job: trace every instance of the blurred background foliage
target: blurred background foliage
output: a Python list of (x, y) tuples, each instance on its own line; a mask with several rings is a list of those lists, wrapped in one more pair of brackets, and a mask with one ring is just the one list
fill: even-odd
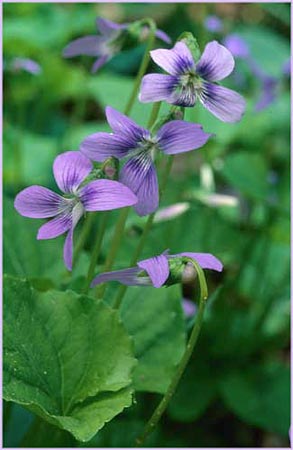
[[(170, 247), (172, 253), (183, 251), (211, 252), (224, 262), (223, 274), (209, 274), (210, 299), (203, 329), (197, 348), (167, 412), (146, 445), (159, 447), (287, 447), (290, 418), (289, 338), (290, 311), (289, 292), (290, 246), (289, 219), (290, 197), (290, 100), (289, 77), (283, 74), (283, 67), (290, 55), (290, 4), (175, 4), (114, 4), (63, 4), (13, 3), (4, 5), (3, 41), (4, 47), (4, 264), (6, 273), (29, 278), (37, 289), (79, 287), (86, 273), (90, 250), (95, 234), (93, 230), (71, 278), (64, 270), (61, 247), (62, 238), (37, 243), (35, 236), (39, 224), (17, 215), (12, 206), (15, 193), (30, 184), (40, 184), (55, 189), (52, 173), (52, 163), (55, 155), (68, 150), (77, 150), (82, 139), (90, 133), (109, 129), (105, 121), (104, 106), (110, 105), (122, 111), (131, 92), (132, 84), (144, 51), (144, 45), (121, 53), (96, 74), (89, 73), (93, 58), (84, 57), (66, 60), (61, 57), (62, 50), (72, 39), (95, 32), (95, 17), (102, 16), (118, 22), (127, 22), (150, 16), (174, 41), (184, 31), (194, 32), (201, 48), (212, 39), (223, 40), (227, 34), (236, 33), (247, 41), (252, 56), (266, 74), (278, 80), (274, 101), (261, 111), (254, 110), (264, 88), (244, 61), (237, 59), (235, 72), (224, 84), (243, 94), (247, 100), (247, 112), (239, 124), (223, 124), (199, 106), (188, 110), (185, 119), (201, 123), (206, 131), (217, 134), (202, 150), (177, 156), (162, 206), (182, 202), (188, 203), (187, 211), (168, 221), (157, 220), (151, 232), (143, 256), (148, 257)], [(135, 344), (151, 377), (146, 380), (137, 372), (136, 403), (104, 427), (86, 446), (114, 447), (133, 446), (134, 439), (151, 414), (168, 379), (167, 372), (173, 364), (174, 353), (182, 348), (184, 333), (190, 331), (194, 318), (172, 320), (173, 310), (181, 306), (173, 291), (135, 288), (126, 295), (122, 313), (128, 332), (139, 334)], [(27, 446), (28, 437), (33, 431), (31, 414), (18, 406), (5, 404), (5, 447)], [(117, 268), (127, 266), (130, 253), (140, 236), (145, 219), (132, 214), (127, 226), (126, 237), (120, 250)], [(44, 433), (35, 433), (34, 446), (82, 446), (65, 433), (50, 433), (51, 426), (43, 423)], [(11, 62), (15, 57), (32, 58), (42, 67), (39, 75), (10, 70)], [(139, 124), (146, 125), (151, 107), (137, 101), (131, 115)], [(223, 30), (217, 34), (204, 28), (206, 16), (217, 15), (223, 22)], [(99, 264), (104, 262), (117, 214), (113, 212)], [(142, 341), (138, 331), (148, 329), (149, 343)], [(167, 332), (160, 317), (171, 317)], [(110, 302), (115, 285), (108, 288), (107, 297)]]

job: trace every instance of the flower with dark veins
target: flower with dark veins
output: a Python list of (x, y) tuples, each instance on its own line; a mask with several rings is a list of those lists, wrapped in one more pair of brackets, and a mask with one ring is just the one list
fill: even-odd
[[(63, 56), (67, 58), (83, 55), (98, 57), (92, 67), (92, 72), (95, 72), (99, 69), (124, 48), (127, 43), (135, 41), (129, 31), (129, 27), (133, 25), (127, 23), (119, 24), (103, 18), (96, 18), (96, 24), (97, 30), (99, 34), (86, 36), (77, 39), (68, 44), (63, 51)], [(142, 25), (139, 29), (140, 32), (136, 41), (143, 41), (147, 39), (149, 35), (149, 27)], [(167, 43), (172, 42), (168, 35), (161, 30), (156, 30), (155, 36)]]
[(185, 107), (193, 107), (197, 101), (201, 102), (203, 106), (219, 119), (225, 122), (236, 122), (240, 120), (245, 110), (246, 103), (243, 97), (236, 92), (215, 83), (227, 77), (234, 70), (234, 59), (231, 52), (214, 40), (207, 44), (198, 62), (195, 61), (190, 50), (184, 42), (180, 40), (171, 50), (161, 49), (151, 51), (151, 56), (154, 61), (169, 74), (148, 74), (143, 77), (141, 87), (139, 98), (141, 102), (155, 102), (164, 100), (168, 103)]
[(119, 159), (129, 158), (120, 173), (120, 181), (131, 189), (138, 196), (138, 202), (134, 207), (137, 213), (142, 216), (152, 213), (157, 209), (159, 201), (159, 195), (157, 175), (155, 166), (153, 162), (155, 157), (156, 152), (160, 151), (168, 155), (172, 155), (193, 150), (203, 146), (212, 135), (203, 131), (201, 125), (178, 120), (171, 121), (162, 126), (154, 135), (146, 129), (138, 125), (131, 119), (114, 109), (108, 106), (106, 109), (106, 114), (107, 120), (114, 133), (109, 133), (99, 132), (91, 135), (85, 138), (80, 147), (80, 151), (94, 161), (102, 162), (109, 157), (113, 156)]
[(37, 239), (51, 239), (63, 234), (67, 233), (63, 252), (65, 264), (68, 270), (72, 270), (73, 240), (73, 232), (78, 222), (86, 211), (105, 211), (134, 205), (137, 201), (136, 195), (128, 188), (119, 182), (110, 180), (97, 180), (87, 183), (83, 183), (92, 170), (92, 163), (88, 158), (79, 152), (69, 151), (57, 156), (53, 165), (53, 169), (54, 177), (59, 188), (65, 194), (62, 196), (44, 187), (36, 185), (27, 188), (23, 190), (16, 196), (14, 204), (15, 208), (21, 215), (31, 218), (53, 218), (41, 226), (38, 232)]
[(202, 269), (209, 269), (221, 272), (223, 268), (222, 264), (216, 257), (211, 254), (205, 253), (195, 253), (185, 252), (173, 255), (169, 255), (167, 250), (160, 255), (145, 260), (139, 261), (135, 267), (109, 272), (102, 273), (95, 277), (91, 284), (91, 287), (103, 283), (110, 281), (117, 281), (124, 285), (133, 286), (152, 286), (156, 288), (160, 288), (164, 285), (169, 285), (181, 282), (183, 273), (187, 264), (189, 264), (188, 259), (190, 258), (194, 260), (200, 265)]

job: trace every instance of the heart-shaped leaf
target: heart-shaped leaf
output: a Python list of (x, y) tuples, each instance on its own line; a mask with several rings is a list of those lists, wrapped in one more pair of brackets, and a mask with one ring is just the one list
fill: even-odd
[(65, 292), (49, 291), (42, 293), (35, 291), (27, 281), (6, 276), (4, 292), (4, 398), (8, 401), (13, 401), (26, 407), (51, 423), (73, 434), (76, 439), (86, 441), (93, 437), (98, 430), (126, 407), (131, 405), (132, 399), (131, 376), (135, 361), (132, 348), (132, 343), (121, 322), (118, 314), (103, 303), (92, 298), (69, 291)]
[(136, 390), (163, 393), (165, 393), (175, 372), (177, 366), (184, 352), (186, 338), (185, 325), (181, 303), (180, 295), (176, 286), (160, 289), (148, 288), (136, 288), (129, 290), (122, 305), (121, 316), (126, 328), (131, 336), (133, 336), (135, 347), (135, 354), (138, 359), (138, 364), (134, 372), (134, 384)]

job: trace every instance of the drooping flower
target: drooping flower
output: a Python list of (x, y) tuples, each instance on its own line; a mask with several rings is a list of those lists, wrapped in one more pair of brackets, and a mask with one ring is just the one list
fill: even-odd
[(86, 156), (95, 161), (102, 162), (111, 155), (119, 159), (129, 158), (120, 173), (120, 181), (131, 189), (138, 196), (138, 202), (135, 206), (136, 212), (140, 215), (146, 215), (152, 213), (157, 209), (159, 201), (158, 182), (155, 166), (153, 162), (156, 151), (161, 151), (167, 155), (171, 155), (188, 151), (199, 148), (205, 144), (211, 135), (203, 131), (201, 125), (178, 120), (170, 121), (161, 127), (154, 136), (148, 130), (141, 127), (128, 117), (108, 106), (106, 109), (106, 114), (107, 120), (114, 133), (109, 133), (99, 132), (86, 137), (81, 144), (80, 149)]
[[(63, 56), (67, 58), (83, 55), (98, 57), (92, 67), (92, 72), (95, 72), (111, 59), (114, 55), (120, 52), (123, 48), (131, 46), (138, 41), (143, 41), (147, 39), (149, 32), (149, 28), (138, 21), (131, 24), (126, 23), (122, 24), (119, 24), (103, 18), (96, 18), (96, 25), (99, 35), (91, 35), (76, 39), (67, 45), (63, 51)], [(156, 30), (156, 36), (167, 43), (171, 42), (169, 36), (161, 30)], [(131, 31), (133, 27), (133, 34)]]
[(165, 252), (157, 256), (138, 262), (136, 266), (126, 269), (103, 273), (95, 277), (91, 284), (91, 287), (103, 283), (110, 281), (116, 281), (129, 286), (152, 286), (156, 288), (160, 288), (164, 285), (168, 285), (180, 282), (182, 277), (183, 272), (188, 261), (186, 258), (190, 258), (195, 260), (200, 265), (202, 269), (209, 269), (221, 272), (223, 267), (222, 263), (217, 258), (211, 254), (205, 253), (195, 253), (185, 252), (173, 255), (169, 255), (168, 252)]
[(213, 33), (217, 33), (222, 31), (223, 29), (223, 25), (222, 21), (218, 16), (214, 15), (210, 15), (208, 16), (207, 16), (204, 22), (204, 25), (207, 30)]
[(11, 63), (10, 68), (13, 72), (17, 72), (21, 70), (23, 70), (31, 74), (36, 75), (40, 74), (42, 70), (41, 67), (37, 62), (33, 60), (28, 58), (23, 58), (17, 57), (13, 59)]
[(154, 61), (169, 74), (148, 74), (143, 77), (141, 87), (139, 98), (141, 102), (153, 102), (165, 100), (168, 103), (180, 106), (189, 107), (193, 107), (197, 100), (216, 117), (225, 122), (235, 122), (240, 120), (245, 110), (245, 100), (241, 95), (234, 91), (214, 83), (227, 77), (234, 70), (234, 60), (232, 54), (223, 46), (216, 41), (212, 41), (206, 45), (205, 49), (198, 62), (196, 63), (190, 50), (184, 42), (178, 42), (171, 50), (161, 49), (155, 50), (151, 52), (151, 56)]
[(95, 180), (83, 185), (83, 182), (92, 170), (92, 164), (90, 160), (79, 152), (69, 151), (57, 156), (53, 165), (53, 169), (54, 177), (59, 188), (65, 194), (62, 196), (44, 187), (36, 185), (28, 187), (23, 190), (16, 196), (14, 204), (15, 208), (21, 215), (31, 218), (53, 218), (41, 226), (38, 232), (37, 239), (52, 239), (67, 232), (67, 236), (65, 241), (63, 254), (66, 267), (70, 270), (72, 269), (73, 239), (73, 232), (75, 227), (80, 219), (86, 211), (104, 211), (134, 205), (137, 199), (134, 193), (129, 189), (117, 181), (107, 180)]

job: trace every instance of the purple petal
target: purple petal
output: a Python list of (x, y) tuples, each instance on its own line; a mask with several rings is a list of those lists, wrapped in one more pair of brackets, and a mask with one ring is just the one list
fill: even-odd
[(206, 80), (211, 81), (216, 81), (221, 80), (229, 75), (233, 71), (235, 63), (232, 55), (230, 51), (216, 41), (213, 41), (207, 44), (201, 57), (196, 67), (196, 71), (200, 76)]
[(64, 261), (66, 268), (70, 271), (72, 270), (73, 254), (73, 235), (74, 229), (82, 216), (84, 211), (82, 206), (81, 203), (77, 203), (73, 209), (72, 214), (72, 219), (71, 226), (66, 237), (63, 250), (63, 255)]
[(109, 54), (107, 55), (103, 55), (96, 60), (91, 69), (91, 72), (94, 73), (97, 71), (104, 65), (108, 62), (111, 57), (111, 55)]
[(130, 286), (150, 286), (151, 282), (149, 278), (141, 276), (139, 278), (137, 274), (141, 273), (141, 269), (137, 267), (130, 268), (111, 272), (103, 273), (95, 277), (91, 284), (91, 287), (94, 287), (95, 285), (110, 281), (117, 281), (123, 284)]
[(97, 29), (100, 33), (104, 35), (109, 36), (114, 32), (123, 29), (127, 28), (128, 24), (120, 24), (116, 23), (104, 18), (100, 17), (96, 19), (96, 23)]
[(164, 49), (160, 49), (154, 50), (150, 52), (152, 60), (167, 72), (172, 75), (181, 75), (193, 70), (195, 66), (193, 58), (191, 53), (187, 46), (183, 42), (179, 42), (170, 50)]
[(62, 213), (58, 215), (53, 219), (49, 221), (40, 227), (38, 231), (37, 239), (41, 240), (46, 239), (51, 239), (61, 235), (70, 229), (72, 225), (72, 211), (67, 211), (66, 213)]
[(141, 261), (137, 265), (142, 269), (146, 271), (150, 278), (152, 282), (154, 287), (158, 288), (162, 286), (168, 278), (169, 274), (169, 266), (167, 257), (163, 253), (161, 255)]
[(223, 42), (225, 47), (232, 53), (234, 57), (242, 58), (244, 59), (248, 57), (250, 53), (249, 48), (247, 44), (244, 39), (239, 36), (235, 34), (231, 34), (226, 37)]
[(196, 309), (197, 309), (196, 305), (193, 301), (183, 298), (183, 302), (182, 302), (184, 314), (186, 318), (191, 317), (196, 313)]
[(167, 123), (161, 127), (157, 134), (158, 139), (158, 143), (160, 147), (165, 154), (175, 154), (189, 151), (203, 146), (212, 135), (204, 132), (201, 125), (187, 122), (179, 120), (175, 120)]
[(102, 132), (98, 132), (88, 136), (83, 140), (80, 146), (80, 151), (93, 161), (103, 162), (106, 159), (113, 156), (120, 159), (126, 156), (129, 152), (137, 147), (137, 143), (123, 135), (117, 135), (109, 133)]
[(160, 101), (164, 100), (171, 103), (172, 96), (177, 87), (179, 83), (178, 77), (173, 76), (169, 75), (159, 74), (148, 74), (143, 77), (142, 80), (139, 96), (139, 101), (143, 103), (154, 102)]
[(47, 218), (52, 217), (59, 213), (62, 208), (66, 202), (61, 196), (46, 188), (41, 186), (34, 185), (27, 188), (21, 191), (16, 197), (14, 202), (14, 206), (18, 213), (26, 217), (35, 218)]
[(134, 145), (139, 141), (145, 137), (149, 137), (149, 132), (145, 129), (141, 127), (128, 117), (108, 105), (105, 110), (108, 123), (114, 132), (121, 135), (121, 134), (130, 141)]
[(132, 158), (123, 166), (120, 176), (120, 181), (127, 186), (137, 195), (138, 201), (134, 208), (138, 215), (142, 216), (153, 213), (157, 209), (159, 201), (158, 183), (156, 170), (150, 157), (142, 153)]
[(92, 35), (93, 36), (86, 36), (75, 40), (68, 44), (62, 52), (62, 56), (68, 58), (77, 56), (81, 55), (94, 56), (98, 56), (104, 53), (105, 47), (105, 37), (96, 36)]
[(132, 206), (137, 203), (137, 196), (127, 187), (118, 181), (106, 180), (97, 180), (89, 183), (79, 191), (79, 196), (85, 210), (88, 211), (105, 211), (130, 206)]
[(171, 257), (178, 256), (184, 256), (189, 257), (193, 259), (200, 265), (202, 269), (209, 269), (214, 270), (220, 272), (222, 271), (223, 267), (222, 263), (214, 256), (212, 254), (206, 253), (196, 253), (184, 252), (174, 255), (170, 255)]
[(63, 257), (66, 268), (70, 271), (72, 270), (73, 252), (73, 228), (71, 227), (68, 232), (64, 243), (63, 252)]
[(163, 31), (159, 29), (157, 31), (156, 29), (155, 36), (159, 39), (160, 39), (168, 44), (170, 44), (172, 42), (170, 37)]
[(66, 193), (70, 193), (75, 192), (84, 179), (88, 176), (92, 169), (92, 163), (86, 156), (79, 152), (70, 151), (61, 154), (56, 157), (54, 161), (53, 167), (53, 171), (56, 182), (58, 186), (62, 191)]
[(204, 83), (203, 87), (203, 91), (200, 97), (200, 100), (204, 107), (206, 108), (214, 115), (219, 119), (225, 122), (229, 122), (231, 123), (239, 121), (244, 113), (246, 105), (244, 98), (236, 92), (227, 88), (214, 84), (208, 83)]
[(12, 64), (12, 70), (17, 71), (21, 69), (25, 71), (34, 75), (40, 74), (42, 70), (40, 65), (35, 61), (31, 59), (27, 58), (14, 58)]

